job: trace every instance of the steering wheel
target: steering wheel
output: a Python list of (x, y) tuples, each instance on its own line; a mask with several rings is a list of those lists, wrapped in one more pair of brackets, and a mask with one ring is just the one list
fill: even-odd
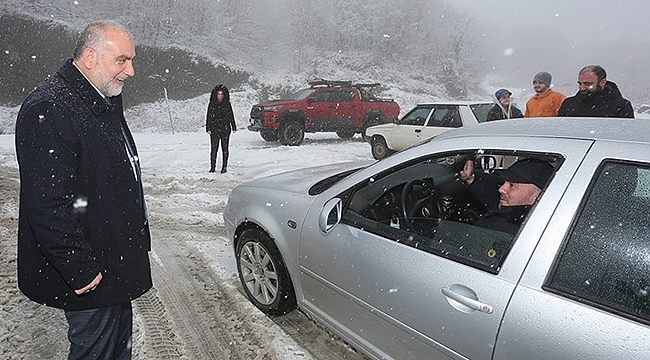
[(402, 214), (408, 226), (413, 226), (413, 218), (440, 218), (444, 217), (444, 209), (442, 199), (439, 194), (430, 183), (423, 179), (416, 179), (410, 181), (404, 185), (400, 198)]

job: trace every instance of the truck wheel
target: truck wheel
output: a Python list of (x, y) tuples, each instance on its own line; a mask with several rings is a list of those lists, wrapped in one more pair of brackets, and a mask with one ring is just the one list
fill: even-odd
[(279, 129), (278, 136), (279, 140), (282, 145), (296, 146), (301, 144), (304, 138), (304, 129), (303, 125), (296, 121), (289, 121), (282, 124)]
[(270, 141), (269, 142), (278, 140), (278, 136), (277, 131), (271, 130), (261, 130), (260, 133), (261, 137), (266, 141)]
[(371, 138), (366, 135), (367, 128), (373, 126), (385, 123), (384, 117), (383, 114), (379, 113), (374, 113), (376, 114), (368, 114), (364, 120), (364, 123), (361, 134), (364, 141), (369, 142), (371, 141)]
[(352, 130), (339, 130), (335, 132), (339, 137), (344, 139), (351, 138), (354, 136), (355, 132)]
[(395, 152), (389, 149), (383, 137), (379, 136), (374, 136), (371, 141), (371, 152), (374, 158), (378, 160), (388, 156)]

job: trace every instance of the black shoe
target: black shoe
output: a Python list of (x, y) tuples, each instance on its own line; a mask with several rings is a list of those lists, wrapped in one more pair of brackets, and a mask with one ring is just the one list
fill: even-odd
[(214, 167), (213, 169), (212, 167), (209, 171), (209, 172), (214, 173), (215, 171)]
[(221, 174), (222, 172), (222, 174), (227, 172), (226, 168), (222, 168), (220, 172)]

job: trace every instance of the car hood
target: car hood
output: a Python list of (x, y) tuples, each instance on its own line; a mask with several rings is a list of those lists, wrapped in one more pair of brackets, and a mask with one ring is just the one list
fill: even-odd
[(394, 126), (395, 128), (395, 123), (385, 123), (387, 124), (376, 125), (369, 128), (367, 129), (369, 130), (382, 131), (391, 130)]
[(308, 192), (309, 188), (320, 181), (340, 173), (357, 168), (365, 167), (375, 162), (370, 160), (347, 162), (295, 170), (268, 176), (250, 181), (239, 186), (242, 187), (254, 187), (304, 194)]

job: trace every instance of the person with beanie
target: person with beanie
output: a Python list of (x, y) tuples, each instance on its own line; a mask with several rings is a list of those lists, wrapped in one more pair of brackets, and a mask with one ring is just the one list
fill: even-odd
[(625, 99), (617, 86), (614, 82), (607, 80), (607, 75), (605, 69), (598, 65), (587, 65), (580, 70), (578, 78), (579, 91), (574, 96), (566, 98), (558, 112), (558, 116), (577, 117), (603, 117), (634, 118), (634, 111), (629, 100)]
[(511, 97), (512, 93), (508, 90), (504, 88), (497, 90), (493, 96), (493, 101), (495, 102), (495, 106), (488, 112), (486, 120), (487, 121), (516, 118), (523, 118), (522, 112), (511, 103)]
[(553, 91), (551, 88), (552, 77), (550, 73), (542, 71), (536, 74), (533, 79), (533, 88), (535, 92), (534, 96), (530, 98), (526, 104), (525, 117), (552, 117), (557, 116), (559, 109), (566, 97), (563, 93)]
[(210, 168), (209, 172), (215, 172), (218, 149), (220, 143), (222, 148), (222, 163), (221, 172), (226, 174), (229, 154), (229, 144), (230, 132), (234, 133), (237, 129), (231, 104), (229, 98), (229, 92), (226, 86), (219, 84), (211, 92), (206, 118), (206, 131), (210, 136), (211, 141), (210, 162)]

